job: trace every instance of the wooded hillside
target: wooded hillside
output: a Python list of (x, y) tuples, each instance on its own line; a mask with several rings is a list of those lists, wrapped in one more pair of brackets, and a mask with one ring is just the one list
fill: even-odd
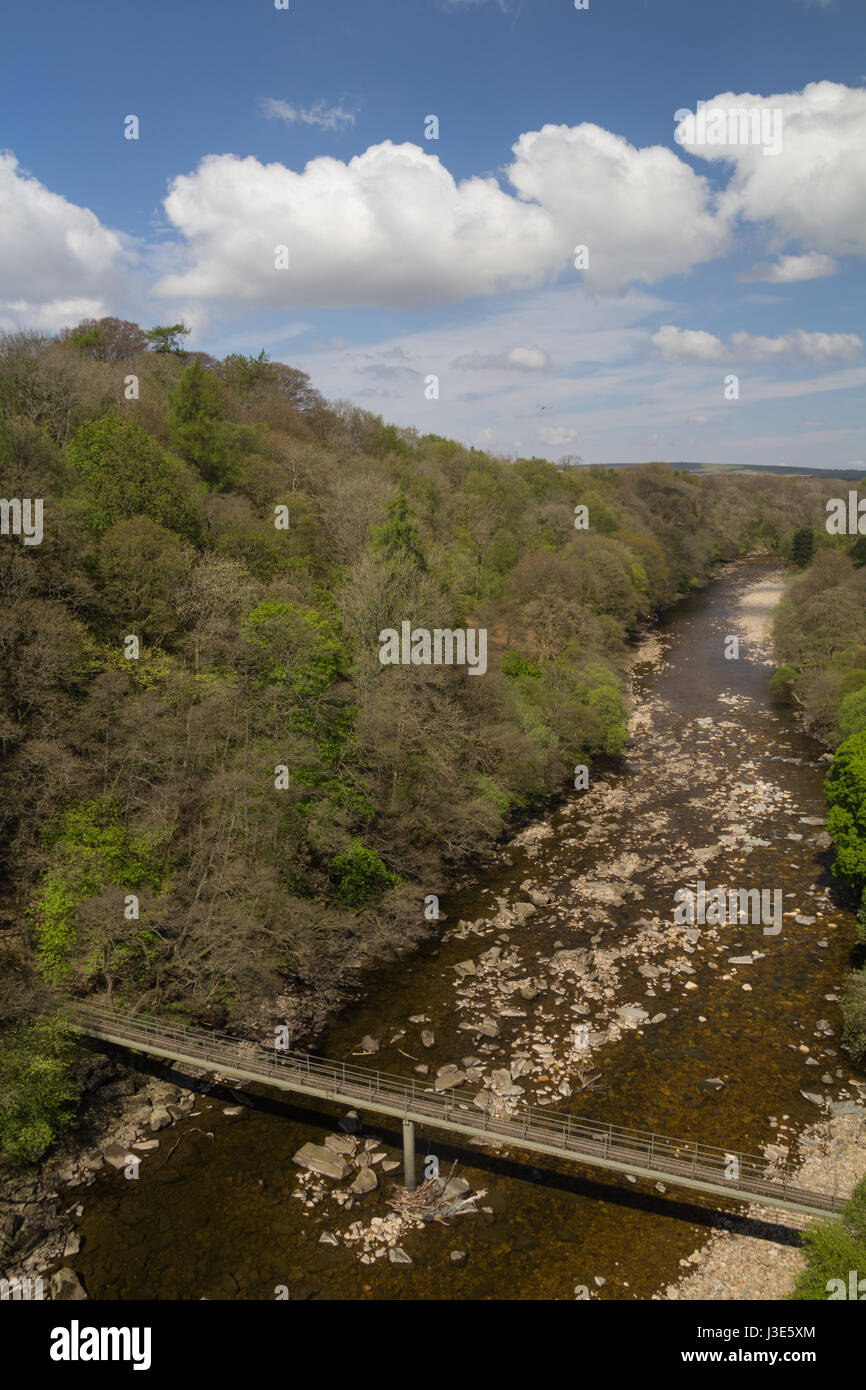
[[(288, 990), (298, 1024), (340, 1001), (362, 964), (403, 949), (425, 932), (424, 896), (443, 893), (452, 866), (496, 837), (512, 809), (572, 784), (575, 764), (622, 753), (627, 735), (621, 677), (630, 639), (648, 616), (708, 577), (715, 565), (759, 547), (789, 555), (796, 529), (823, 526), (826, 480), (676, 473), (660, 463), (627, 469), (558, 469), (540, 458), (501, 459), (437, 436), (396, 427), (346, 402), (325, 403), (303, 373), (265, 358), (184, 353), (178, 332), (101, 320), (52, 339), (19, 333), (0, 340), (0, 490), (5, 498), (45, 499), (42, 544), (0, 536), (0, 734), (4, 758), (0, 812), (7, 890), (3, 905), (0, 1025), (50, 1014), (56, 992), (100, 992), (129, 1004), (235, 1025)], [(382, 666), (378, 634), (405, 621), (427, 628), (484, 627), (489, 636), (487, 673), (475, 678), (459, 666)]]

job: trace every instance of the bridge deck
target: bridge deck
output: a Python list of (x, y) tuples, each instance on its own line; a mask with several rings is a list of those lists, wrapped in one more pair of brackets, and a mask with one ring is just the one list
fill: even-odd
[(812, 1216), (826, 1216), (841, 1210), (848, 1195), (802, 1187), (785, 1170), (768, 1177), (766, 1158), (589, 1120), (522, 1104), (507, 1118), (495, 1118), (476, 1108), (455, 1089), (437, 1093), (421, 1081), (291, 1051), (274, 1051), (215, 1032), (183, 1027), (140, 1015), (123, 1014), (93, 1005), (69, 1011), (70, 1025), (86, 1035), (169, 1060), (209, 1068), (241, 1081), (256, 1082), (444, 1130), (468, 1138), (503, 1141), (514, 1148), (655, 1180), (664, 1179), (673, 1184), (727, 1198), (745, 1200)]

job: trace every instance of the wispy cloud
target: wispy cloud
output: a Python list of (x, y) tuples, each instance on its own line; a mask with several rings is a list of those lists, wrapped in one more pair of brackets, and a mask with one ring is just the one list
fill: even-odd
[(316, 102), (310, 107), (306, 108), (295, 106), (281, 99), (263, 98), (261, 104), (262, 111), (268, 119), (281, 119), (287, 124), (301, 123), (325, 130), (335, 131), (354, 125), (357, 118), (356, 113), (348, 110), (343, 105), (328, 106), (323, 99)]
[(439, 0), (439, 2), (445, 9), (464, 9), (483, 4), (491, 3), (501, 10), (506, 12), (514, 6), (507, 0)]
[(495, 354), (484, 354), (475, 352), (457, 357), (450, 363), (451, 367), (473, 370), (483, 369), (528, 370), (544, 370), (552, 364), (549, 355), (545, 350), (535, 347), (517, 347)]

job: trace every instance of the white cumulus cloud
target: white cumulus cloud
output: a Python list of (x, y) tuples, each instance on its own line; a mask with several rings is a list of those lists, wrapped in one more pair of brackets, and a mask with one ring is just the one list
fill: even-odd
[(663, 356), (668, 360), (724, 361), (728, 355), (726, 347), (719, 338), (702, 330), (682, 330), (673, 325), (668, 324), (662, 326), (652, 337), (653, 344), (659, 348)]
[(514, 145), (515, 160), (505, 171), (522, 198), (535, 200), (547, 210), (561, 240), (562, 255), (567, 258), (579, 244), (588, 247), (589, 267), (583, 274), (586, 283), (602, 290), (618, 290), (633, 282), (651, 283), (721, 255), (728, 248), (728, 224), (714, 209), (712, 192), (707, 181), (670, 150), (660, 146), (637, 148), (621, 137), (598, 126), (586, 123), (575, 127), (546, 125), (540, 131), (523, 134)]
[[(682, 145), (691, 155), (732, 165), (729, 182), (719, 193), (680, 153), (663, 146), (635, 147), (621, 136), (591, 123), (546, 126), (519, 136), (501, 176), (456, 180), (436, 155), (412, 143), (383, 142), (344, 162), (326, 156), (313, 159), (302, 171), (227, 154), (206, 156), (196, 169), (173, 180), (164, 208), (179, 236), (184, 259), (157, 286), (161, 294), (213, 298), (250, 307), (345, 306), (417, 307), (534, 288), (570, 276), (597, 291), (619, 293), (634, 283), (652, 284), (729, 253), (738, 219), (764, 223), (777, 264), (756, 267), (750, 278), (781, 284), (831, 274), (834, 254), (866, 251), (866, 90), (820, 81), (799, 92), (767, 97), (728, 93), (712, 98), (710, 106), (735, 110), (758, 106), (779, 113), (780, 149), (770, 156), (760, 144)], [(289, 119), (339, 119), (322, 106), (307, 111), (271, 100), (272, 111)], [(274, 247), (289, 246), (290, 269), (274, 270)], [(587, 247), (588, 265), (574, 260), (577, 247)], [(792, 240), (801, 254), (778, 254)]]
[[(742, 277), (779, 286), (831, 275), (838, 269), (834, 256), (866, 251), (866, 90), (821, 80), (798, 92), (765, 97), (728, 93), (710, 99), (713, 107), (767, 106), (781, 114), (781, 147), (771, 156), (759, 145), (683, 146), (690, 156), (727, 163), (720, 193), (679, 150), (658, 146), (640, 148), (595, 124), (551, 125), (519, 135), (501, 175), (456, 179), (436, 155), (416, 144), (384, 141), (345, 161), (321, 155), (299, 170), (249, 157), (214, 153), (171, 181), (164, 208), (175, 238), (150, 245), (145, 266), (166, 313), (225, 321), (263, 308), (285, 312), (361, 306), (409, 310), (549, 287), (622, 295), (632, 286), (653, 284), (729, 253), (737, 226), (745, 220), (763, 224), (770, 257)], [(88, 316), (116, 310), (129, 291), (130, 243), (88, 211), (47, 190), (8, 154), (0, 154), (0, 200), (7, 211), (0, 232), (0, 314), (5, 322), (22, 315), (51, 329), (83, 305)], [(744, 347), (667, 324), (654, 339), (665, 357), (722, 360)], [(859, 351), (852, 335), (789, 335), (784, 346), (751, 346), (766, 359), (785, 355), (818, 361)], [(274, 118), (336, 130), (353, 119), (345, 104), (302, 106), (268, 97), (264, 109)], [(505, 362), (502, 344), (482, 350), (504, 368), (545, 369), (539, 348)], [(574, 262), (577, 247), (587, 247), (588, 263)], [(276, 262), (280, 247), (288, 247), (288, 267)]]
[(796, 331), (771, 337), (750, 334), (744, 331), (732, 333), (728, 347), (717, 337), (704, 331), (683, 329), (667, 323), (652, 335), (652, 342), (667, 360), (765, 362), (802, 359), (818, 364), (838, 359), (852, 361), (862, 352), (863, 342), (857, 334)]
[[(409, 143), (397, 145), (387, 140), (345, 163), (329, 157), (315, 158), (299, 174), (278, 163), (264, 165), (254, 157), (207, 156), (194, 173), (176, 178), (165, 201), (166, 215), (187, 241), (188, 267), (159, 281), (157, 293), (221, 299), (251, 306), (348, 305), (419, 306), (537, 285), (557, 264), (556, 236), (548, 213), (505, 194), (493, 178), (473, 178), (457, 183), (438, 158)], [(275, 246), (289, 247), (289, 269), (274, 269)]]
[[(517, 193), (506, 192), (491, 176), (456, 181), (436, 156), (411, 143), (375, 145), (347, 162), (319, 156), (298, 173), (283, 165), (229, 155), (208, 155), (193, 172), (175, 178), (165, 202), (166, 216), (186, 241), (186, 266), (160, 280), (158, 294), (209, 297), (251, 306), (293, 307), (298, 305), (411, 307), (537, 287), (565, 272), (599, 290), (621, 291), (634, 282), (652, 282), (722, 254), (728, 243), (727, 225), (714, 209), (709, 183), (669, 150), (659, 147), (640, 149), (595, 125), (551, 126), (521, 136), (513, 147), (514, 161), (503, 172)], [(588, 246), (589, 265), (578, 273), (572, 264), (576, 245)], [(274, 270), (275, 246), (289, 247), (290, 269)]]
[(802, 91), (765, 96), (727, 92), (708, 100), (708, 109), (745, 110), (756, 107), (781, 114), (779, 153), (766, 155), (761, 144), (699, 144), (682, 139), (683, 148), (702, 159), (731, 162), (735, 169), (720, 202), (725, 214), (768, 223), (777, 237), (793, 240), (828, 254), (866, 254), (866, 88), (853, 88), (829, 81), (809, 82)]
[(132, 259), (117, 233), (103, 226), (94, 213), (52, 192), (19, 166), (13, 153), (0, 151), (0, 205), (4, 209), (0, 225), (0, 319), (5, 327), (35, 327), (50, 332), (82, 316), (100, 316), (111, 291)]

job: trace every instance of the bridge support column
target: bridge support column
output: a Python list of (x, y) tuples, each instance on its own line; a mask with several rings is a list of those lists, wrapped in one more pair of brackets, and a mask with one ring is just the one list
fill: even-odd
[(404, 1119), (403, 1124), (404, 1183), (405, 1187), (410, 1190), (414, 1190), (416, 1186), (415, 1159), (415, 1140), (414, 1123)]

